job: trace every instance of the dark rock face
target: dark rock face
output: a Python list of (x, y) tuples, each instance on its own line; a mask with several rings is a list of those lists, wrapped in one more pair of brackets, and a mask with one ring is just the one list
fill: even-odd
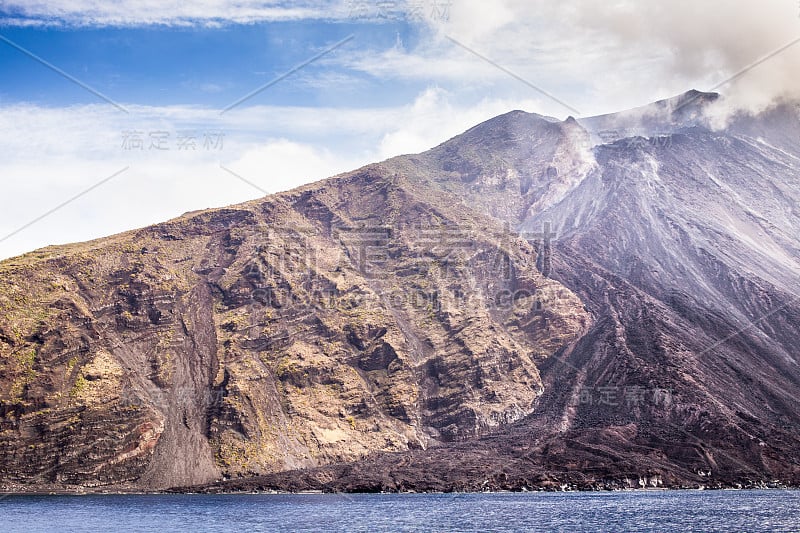
[(233, 208), (192, 214), (162, 225), (84, 245), (47, 249), (1, 263), (0, 314), (0, 475), (6, 488), (89, 486), (156, 488), (212, 483), (204, 489), (455, 490), (800, 484), (800, 211), (800, 120), (797, 106), (786, 102), (757, 116), (736, 114), (724, 130), (711, 129), (703, 113), (719, 96), (694, 92), (631, 112), (563, 122), (517, 111), (495, 118), (423, 154), (401, 157), (317, 184)]

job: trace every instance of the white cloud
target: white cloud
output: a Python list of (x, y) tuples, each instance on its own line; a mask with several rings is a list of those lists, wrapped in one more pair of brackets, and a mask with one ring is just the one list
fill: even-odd
[[(442, 84), (453, 90), (481, 92), (518, 98), (537, 94), (535, 90), (449, 40), (448, 36), (581, 111), (586, 116), (628, 108), (676, 95), (692, 88), (706, 90), (715, 87), (749, 65), (800, 36), (800, 8), (795, 0), (752, 2), (748, 0), (677, 0), (669, 3), (656, 0), (621, 0), (614, 2), (597, 2), (593, 0), (494, 0), (460, 0), (453, 3), (448, 20), (428, 20), (428, 35), (412, 46), (397, 46), (380, 50), (357, 50), (341, 60), (343, 65), (383, 79), (416, 80)], [(800, 69), (800, 43), (773, 57), (719, 89), (743, 105), (760, 106), (780, 95), (800, 93), (795, 75)], [(544, 101), (543, 113), (564, 117), (571, 112), (553, 101)]]
[(284, 139), (273, 139), (247, 150), (235, 161), (226, 167), (259, 186), (268, 193), (274, 193), (291, 189), (301, 184), (312, 182), (354, 169), (371, 161), (354, 159), (341, 154), (336, 154), (324, 147), (317, 147)]
[(697, 83), (701, 90), (721, 85), (719, 89), (742, 105), (761, 107), (774, 98), (787, 95), (799, 96), (800, 88), (795, 74), (800, 70), (800, 43), (775, 55), (731, 82), (726, 83), (731, 77), (761, 59), (772, 54), (791, 41), (800, 37), (800, 5), (794, 0), (773, 0), (766, 2), (753, 2), (746, 0), (705, 0), (701, 2), (690, 0), (676, 0), (668, 3), (655, 1), (637, 2), (631, 0), (617, 2), (611, 10), (605, 5), (572, 0), (572, 4), (577, 5), (575, 21), (582, 27), (593, 29), (611, 37), (618, 47), (637, 48), (643, 51), (658, 50), (666, 52), (661, 61), (654, 64), (643, 61), (642, 75), (663, 83), (670, 78)]

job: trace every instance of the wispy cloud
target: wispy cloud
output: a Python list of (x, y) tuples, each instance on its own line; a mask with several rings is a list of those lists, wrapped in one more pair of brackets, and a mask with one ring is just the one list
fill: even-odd
[(119, 0), (112, 2), (97, 0), (1, 0), (0, 5), (0, 21), (7, 25), (29, 26), (44, 25), (89, 26), (122, 26), (158, 24), (171, 26), (243, 24), (274, 21), (301, 20), (344, 20), (364, 22), (413, 21), (434, 21), (449, 18), (451, 7), (460, 0), (198, 0), (190, 2), (178, 0)]
[(200, 24), (247, 23), (274, 21), (333, 18), (342, 16), (343, 9), (341, 2), (333, 0), (306, 1), (244, 0), (197, 0), (190, 2), (175, 0), (119, 0), (113, 3), (95, 0), (3, 0), (0, 4), (0, 10), (7, 15), (2, 22), (6, 24), (29, 24), (84, 26), (121, 26), (159, 24), (177, 26)]

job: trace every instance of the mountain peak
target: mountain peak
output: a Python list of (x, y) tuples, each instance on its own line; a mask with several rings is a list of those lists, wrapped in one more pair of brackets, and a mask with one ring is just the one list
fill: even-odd
[(704, 92), (693, 89), (679, 95), (670, 98), (657, 101), (653, 105), (665, 109), (671, 113), (674, 118), (692, 110), (698, 110), (716, 101), (720, 98), (720, 94), (715, 92)]
[(521, 128), (524, 127), (532, 127), (559, 122), (556, 118), (522, 110), (514, 110), (489, 119), (464, 132), (468, 133), (474, 130), (481, 131), (488, 128), (505, 127)]
[(461, 134), (454, 137), (434, 148), (429, 152), (461, 152), (466, 149), (470, 150), (477, 149), (484, 153), (492, 152), (509, 154), (518, 151), (521, 145), (526, 145), (535, 140), (549, 138), (560, 135), (563, 123), (555, 118), (527, 112), (520, 110), (515, 110), (497, 116), (480, 123)]

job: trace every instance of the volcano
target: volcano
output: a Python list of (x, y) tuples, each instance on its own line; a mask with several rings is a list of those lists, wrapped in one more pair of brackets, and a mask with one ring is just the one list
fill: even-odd
[(724, 101), (717, 93), (691, 92), (637, 109), (597, 117), (559, 120), (518, 110), (496, 117), (426, 152), (398, 157), (309, 185), (228, 208), (193, 212), (168, 222), (87, 243), (50, 247), (0, 262), (0, 480), (3, 490), (258, 490), (399, 491), (798, 486), (800, 478), (800, 105), (781, 101), (761, 113), (733, 112), (722, 125), (711, 118)]

